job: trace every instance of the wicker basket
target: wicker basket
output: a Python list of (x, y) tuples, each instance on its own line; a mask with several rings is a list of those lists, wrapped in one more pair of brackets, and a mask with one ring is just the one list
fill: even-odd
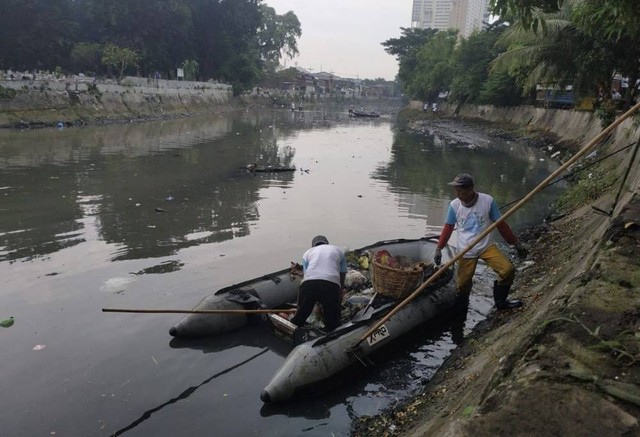
[(415, 263), (413, 266), (397, 268), (390, 267), (374, 261), (372, 263), (372, 282), (374, 291), (381, 295), (397, 299), (403, 299), (416, 289), (423, 281), (426, 264), (422, 262)]

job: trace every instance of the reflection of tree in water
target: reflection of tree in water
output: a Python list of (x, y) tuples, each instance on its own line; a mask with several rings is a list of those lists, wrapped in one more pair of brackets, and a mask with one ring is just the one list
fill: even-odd
[[(51, 254), (84, 241), (88, 216), (97, 216), (100, 235), (106, 240), (122, 247), (117, 259), (170, 255), (181, 248), (209, 241), (220, 241), (248, 234), (250, 222), (258, 218), (258, 190), (270, 184), (285, 186), (294, 179), (291, 173), (249, 174), (239, 170), (249, 164), (294, 166), (295, 150), (277, 146), (302, 130), (324, 129), (351, 122), (344, 112), (305, 111), (291, 116), (290, 110), (246, 112), (198, 119), (169, 120), (155, 123), (116, 125), (57, 131), (40, 130), (4, 133), (0, 141), (0, 193), (2, 200), (0, 228), (0, 260), (27, 260)], [(155, 208), (166, 210), (157, 214)], [(209, 232), (208, 236), (198, 239), (203, 234)]]
[(2, 199), (0, 230), (0, 261), (23, 259), (29, 261), (36, 257), (53, 253), (84, 241), (82, 234), (82, 224), (77, 221), (83, 216), (83, 211), (76, 201), (78, 191), (75, 179), (67, 174), (60, 174), (60, 169), (52, 165), (46, 165), (34, 170), (26, 171), (22, 168), (20, 171), (4, 170), (0, 172), (0, 187), (7, 187), (0, 192)]
[[(416, 135), (403, 132), (396, 132), (389, 164), (380, 167), (372, 174), (373, 178), (388, 182), (392, 191), (401, 192), (421, 193), (432, 198), (453, 198), (452, 189), (447, 185), (457, 173), (469, 173), (473, 175), (478, 190), (492, 195), (500, 205), (510, 202), (525, 195), (546, 177), (553, 170), (547, 161), (539, 161), (534, 152), (520, 145), (496, 148), (484, 148), (468, 147), (468, 144), (456, 142), (441, 136), (436, 139), (436, 134)], [(539, 194), (540, 204), (550, 204), (553, 193), (544, 191)]]
[[(107, 242), (119, 244), (124, 248), (114, 258), (125, 259), (168, 256), (183, 248), (209, 242), (217, 242), (248, 235), (250, 228), (249, 224), (259, 218), (257, 203), (260, 189), (276, 180), (283, 185), (289, 184), (295, 175), (288, 173), (269, 174), (267, 178), (251, 174), (243, 170), (247, 163), (255, 162), (261, 165), (291, 165), (294, 154), (292, 149), (279, 150), (277, 140), (268, 132), (263, 132), (253, 123), (235, 120), (230, 135), (223, 139), (200, 143), (189, 149), (182, 149), (177, 153), (166, 153), (123, 161), (105, 162), (105, 174), (96, 190), (105, 194), (100, 216), (101, 234)], [(199, 238), (188, 237), (199, 232), (205, 234)]]

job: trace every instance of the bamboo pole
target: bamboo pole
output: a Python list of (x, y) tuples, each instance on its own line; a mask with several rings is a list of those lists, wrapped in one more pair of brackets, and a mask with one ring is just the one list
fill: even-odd
[(258, 309), (238, 310), (230, 309), (208, 310), (185, 310), (163, 309), (130, 309), (108, 308), (102, 308), (102, 312), (134, 313), (157, 313), (172, 314), (176, 313), (183, 314), (231, 314), (235, 315), (252, 314), (290, 313), (296, 311), (296, 309)]
[(396, 306), (386, 315), (381, 319), (371, 328), (353, 345), (352, 349), (357, 347), (361, 343), (401, 309), (409, 303), (429, 285), (435, 281), (439, 276), (457, 261), (500, 224), (526, 203), (536, 194), (543, 189), (555, 178), (589, 151), (620, 124), (623, 121), (629, 117), (640, 108), (640, 103), (637, 103), (602, 131), (577, 153), (532, 190), (528, 194), (485, 230), (474, 240), (469, 245), (441, 267), (419, 287)]

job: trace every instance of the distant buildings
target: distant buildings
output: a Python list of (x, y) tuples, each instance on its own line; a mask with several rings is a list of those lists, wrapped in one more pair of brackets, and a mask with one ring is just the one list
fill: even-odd
[(475, 31), (481, 29), (483, 21), (488, 21), (489, 15), (489, 0), (413, 0), (412, 19), (412, 27), (417, 28), (430, 28), (439, 30), (456, 29), (462, 37), (468, 37)]
[(386, 81), (382, 83), (373, 83), (373, 81), (351, 78), (343, 78), (328, 72), (323, 72), (313, 73), (298, 67), (298, 73), (294, 81), (290, 82), (282, 82), (280, 89), (292, 95), (304, 96), (306, 98), (320, 98), (328, 96), (336, 97), (340, 96), (348, 99), (365, 97), (370, 98), (387, 98), (396, 97), (397, 93), (395, 83), (391, 81)]

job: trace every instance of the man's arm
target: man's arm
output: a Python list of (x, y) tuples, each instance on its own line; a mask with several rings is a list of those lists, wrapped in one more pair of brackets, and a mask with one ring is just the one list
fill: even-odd
[(434, 255), (434, 261), (435, 265), (440, 265), (442, 258), (442, 248), (445, 247), (453, 232), (456, 221), (456, 217), (455, 212), (450, 204), (442, 231), (438, 241)]
[(456, 221), (456, 214), (451, 205), (449, 205), (444, 225), (439, 238), (437, 248), (441, 249), (445, 247), (453, 232)]
[[(514, 246), (518, 254), (521, 259), (526, 258), (527, 254), (526, 248), (520, 244), (517, 238), (513, 232), (511, 228), (506, 221), (503, 221), (496, 226), (496, 227), (503, 238), (508, 243)], [(500, 212), (494, 199), (491, 206), (490, 217), (494, 222), (498, 220), (501, 216)]]
[(497, 225), (497, 229), (506, 242), (512, 245), (518, 245), (518, 240), (509, 225), (504, 221)]
[(346, 257), (343, 252), (340, 261), (340, 288), (343, 289), (344, 287), (346, 277), (347, 269)]
[(445, 247), (452, 234), (454, 229), (454, 225), (450, 224), (445, 224), (442, 229), (441, 234), (439, 238), (437, 248), (441, 250), (441, 249)]

